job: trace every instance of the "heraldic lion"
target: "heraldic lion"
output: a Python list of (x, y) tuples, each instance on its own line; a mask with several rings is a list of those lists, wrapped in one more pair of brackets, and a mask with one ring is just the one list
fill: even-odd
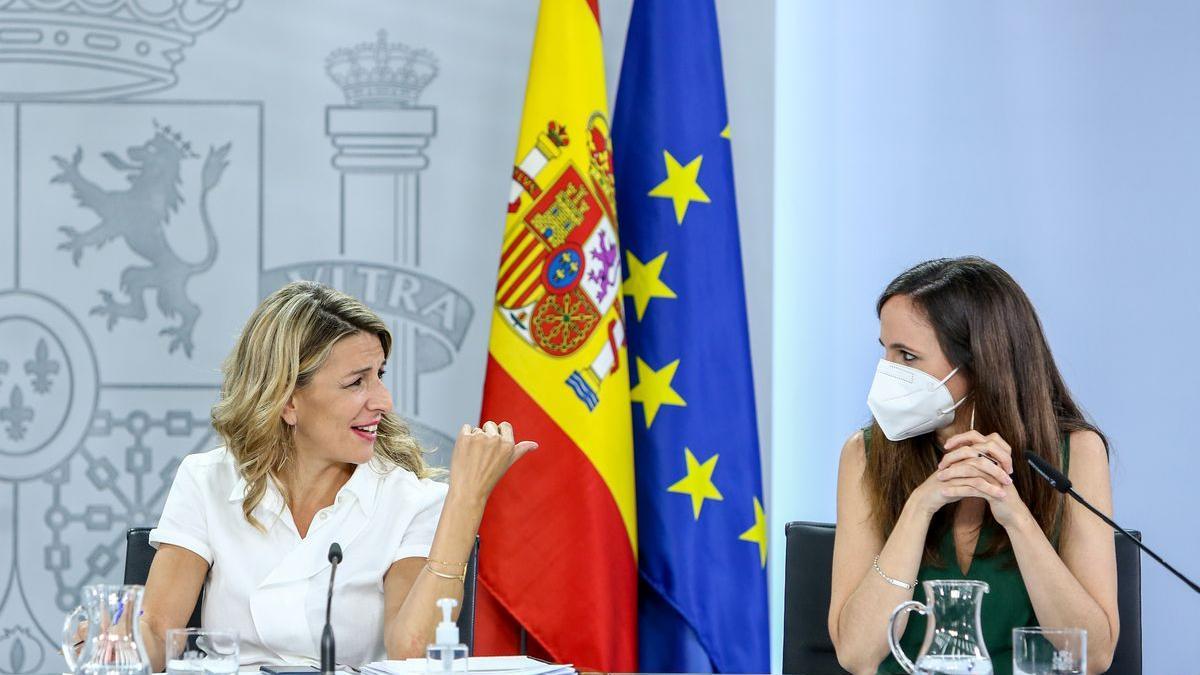
[(218, 242), (209, 217), (207, 202), (209, 193), (218, 183), (227, 165), (231, 143), (209, 150), (202, 171), (199, 210), (206, 241), (205, 253), (199, 262), (190, 262), (179, 256), (171, 247), (164, 228), (184, 200), (180, 189), (182, 164), (185, 159), (198, 157), (178, 133), (156, 124), (155, 135), (143, 145), (128, 147), (126, 160), (109, 151), (101, 155), (113, 169), (125, 173), (130, 184), (125, 190), (106, 190), (83, 176), (80, 170), (83, 149), (77, 148), (70, 161), (56, 155), (53, 159), (61, 171), (50, 182), (69, 184), (78, 203), (98, 215), (101, 222), (82, 233), (66, 226), (58, 228), (68, 239), (57, 247), (70, 252), (74, 264), (78, 266), (84, 250), (91, 245), (98, 248), (113, 239), (122, 238), (130, 249), (150, 264), (129, 266), (120, 275), (120, 288), (128, 297), (128, 302), (118, 301), (110, 291), (100, 290), (103, 303), (93, 308), (91, 314), (106, 317), (110, 331), (119, 319), (145, 320), (147, 316), (145, 293), (152, 289), (156, 292), (156, 305), (167, 318), (180, 317), (180, 324), (162, 329), (159, 334), (171, 337), (168, 350), (172, 353), (180, 347), (190, 359), (193, 349), (192, 334), (201, 310), (187, 295), (187, 284), (192, 277), (211, 269), (217, 256)]

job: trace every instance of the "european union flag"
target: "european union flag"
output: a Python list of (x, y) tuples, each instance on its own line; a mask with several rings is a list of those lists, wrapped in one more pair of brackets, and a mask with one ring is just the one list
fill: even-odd
[(636, 0), (633, 7), (618, 91), (613, 130), (615, 179), (625, 277), (628, 352), (631, 368), (639, 543), (639, 667), (642, 672), (768, 672), (770, 663), (766, 571), (766, 529), (730, 144), (715, 7), (711, 0)]

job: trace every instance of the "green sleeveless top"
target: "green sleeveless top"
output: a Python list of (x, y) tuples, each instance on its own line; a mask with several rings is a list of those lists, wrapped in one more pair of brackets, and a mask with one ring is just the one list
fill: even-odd
[[(928, 580), (973, 580), (988, 583), (989, 591), (983, 596), (981, 619), (984, 641), (992, 662), (994, 675), (1012, 675), (1012, 628), (1037, 625), (1037, 619), (1011, 548), (993, 556), (978, 557), (1001, 528), (993, 523), (984, 526), (978, 537), (968, 572), (963, 574), (958, 564), (952, 528), (948, 528), (940, 543), (939, 551), (943, 566), (921, 565), (913, 598), (921, 603), (926, 601), (924, 589), (921, 583)], [(908, 658), (915, 661), (925, 636), (926, 617), (915, 612), (908, 612), (909, 619), (900, 644)], [(901, 675), (906, 672), (890, 654), (877, 671), (877, 675)], [(1066, 436), (1061, 447), (1063, 474), (1069, 471), (1069, 436)], [(1056, 524), (1052, 543), (1057, 550), (1058, 528)], [(869, 442), (869, 428), (864, 434), (864, 440)], [(1061, 511), (1058, 518), (1061, 523)]]

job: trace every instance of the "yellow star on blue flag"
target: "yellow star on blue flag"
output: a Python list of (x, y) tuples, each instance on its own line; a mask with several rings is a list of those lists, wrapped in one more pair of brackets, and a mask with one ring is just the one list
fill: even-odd
[[(625, 292), (627, 355), (637, 374), (633, 391), (635, 480), (637, 485), (639, 570), (643, 584), (639, 593), (639, 671), (644, 672), (770, 672), (770, 658), (766, 571), (767, 518), (762, 503), (762, 482), (731, 153), (733, 140), (726, 108), (714, 0), (689, 0), (685, 2), (640, 1), (633, 4), (614, 115), (613, 132), (616, 196), (627, 275)], [(710, 456), (696, 457), (693, 449), (720, 449)], [(666, 29), (683, 40), (662, 40)], [(680, 472), (680, 448), (684, 449), (683, 476)]]
[(633, 298), (637, 319), (641, 321), (652, 298), (674, 299), (678, 296), (661, 278), (668, 253), (664, 252), (644, 264), (631, 253), (626, 251), (627, 267), (627, 276), (622, 286), (622, 293)]
[(645, 425), (648, 429), (652, 425), (662, 405), (679, 406), (686, 406), (686, 401), (670, 385), (681, 362), (677, 359), (658, 370), (653, 369), (640, 358), (636, 359), (638, 382), (630, 391), (630, 401), (643, 404)]
[(703, 463), (699, 462), (690, 449), (684, 448), (686, 475), (666, 489), (670, 492), (685, 494), (691, 497), (694, 519), (699, 520), (704, 500), (711, 500), (722, 501), (723, 497), (713, 482), (712, 477), (719, 455), (715, 454)]
[(685, 165), (681, 165), (668, 151), (664, 150), (663, 154), (666, 174), (666, 178), (651, 190), (648, 194), (652, 197), (666, 198), (672, 201), (677, 224), (682, 225), (690, 202), (710, 203), (710, 199), (698, 182), (698, 177), (703, 157), (697, 156)]

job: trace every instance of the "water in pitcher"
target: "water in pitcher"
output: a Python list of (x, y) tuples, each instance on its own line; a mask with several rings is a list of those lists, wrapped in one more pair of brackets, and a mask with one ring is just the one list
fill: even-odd
[(76, 672), (79, 675), (152, 675), (148, 666), (142, 663), (108, 663), (104, 664), (96, 663), (90, 663), (79, 666)]
[(916, 674), (925, 675), (992, 675), (993, 671), (992, 665), (989, 659), (970, 656), (934, 656), (928, 655), (918, 659), (916, 663)]

